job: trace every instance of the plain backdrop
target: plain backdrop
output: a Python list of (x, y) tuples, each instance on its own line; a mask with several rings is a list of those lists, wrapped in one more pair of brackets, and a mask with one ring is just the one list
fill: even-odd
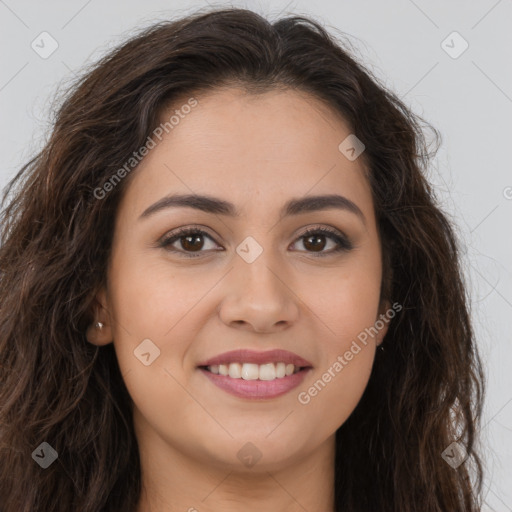
[(487, 375), (487, 396), (481, 434), (485, 449), (486, 476), (484, 490), (487, 511), (512, 512), (512, 337), (512, 175), (510, 163), (512, 103), (512, 2), (508, 0), (483, 0), (478, 2), (409, 0), (347, 2), (330, 0), (298, 1), (213, 2), (148, 0), (144, 1), (69, 0), (38, 2), (34, 0), (0, 0), (0, 37), (1, 49), (0, 84), (0, 187), (4, 188), (9, 179), (41, 148), (49, 134), (51, 103), (59, 86), (65, 86), (82, 70), (139, 29), (157, 21), (181, 16), (208, 5), (245, 7), (274, 19), (290, 14), (304, 14), (321, 22), (333, 33), (338, 31), (348, 34), (365, 65), (412, 108), (441, 132), (443, 142), (429, 174), (445, 210), (458, 227), (457, 231), (464, 248), (464, 264), (470, 291), (474, 324)]

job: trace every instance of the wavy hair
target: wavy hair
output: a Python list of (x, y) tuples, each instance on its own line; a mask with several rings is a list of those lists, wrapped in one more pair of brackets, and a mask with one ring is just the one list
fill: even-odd
[[(41, 151), (17, 173), (5, 189), (1, 208), (0, 287), (0, 500), (2, 512), (135, 511), (141, 492), (140, 461), (132, 421), (132, 405), (111, 344), (99, 348), (87, 342), (85, 331), (93, 319), (94, 296), (105, 282), (118, 203), (137, 167), (99, 200), (96, 192), (146, 141), (159, 122), (162, 111), (181, 97), (236, 84), (254, 95), (278, 88), (306, 91), (341, 115), (366, 148), (362, 156), (371, 188), (383, 251), (382, 296), (404, 306), (388, 328), (383, 351), (378, 350), (367, 388), (353, 413), (336, 433), (335, 490), (336, 512), (476, 512), (480, 507), (483, 465), (478, 453), (478, 427), (482, 409), (484, 377), (471, 323), (469, 302), (461, 268), (459, 242), (426, 177), (433, 153), (424, 131), (427, 125), (439, 142), (439, 133), (415, 114), (355, 58), (349, 42), (331, 36), (320, 23), (303, 16), (290, 16), (272, 22), (247, 9), (200, 10), (178, 20), (160, 22), (140, 31), (93, 66), (66, 93), (54, 117), (50, 137)], [(33, 452), (44, 441), (58, 452), (57, 460), (44, 470), (33, 459)], [(453, 441), (467, 451), (467, 461), (453, 469), (441, 455)]]

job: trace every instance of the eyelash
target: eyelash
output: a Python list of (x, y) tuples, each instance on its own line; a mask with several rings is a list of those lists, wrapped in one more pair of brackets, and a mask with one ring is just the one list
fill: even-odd
[[(339, 245), (336, 248), (326, 252), (315, 253), (312, 251), (304, 251), (312, 253), (316, 257), (324, 257), (342, 252), (347, 252), (353, 249), (353, 244), (345, 236), (338, 233), (338, 231), (324, 227), (311, 227), (299, 236), (297, 240), (305, 238), (310, 235), (315, 234), (320, 234), (327, 235)], [(181, 253), (184, 257), (191, 258), (201, 257), (205, 251), (199, 251), (193, 253), (169, 247), (175, 242), (189, 235), (197, 235), (206, 236), (215, 242), (211, 236), (205, 231), (199, 228), (193, 227), (181, 228), (174, 232), (164, 237), (159, 241), (158, 246), (172, 252)]]

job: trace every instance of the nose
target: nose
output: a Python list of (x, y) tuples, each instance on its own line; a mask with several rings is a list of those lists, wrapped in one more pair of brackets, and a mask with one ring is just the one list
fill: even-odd
[(298, 294), (287, 281), (287, 273), (277, 266), (276, 261), (268, 256), (271, 251), (264, 251), (253, 263), (248, 263), (241, 258), (235, 258), (234, 267), (224, 281), (225, 292), (219, 308), (219, 316), (226, 325), (257, 333), (267, 333), (278, 332), (288, 328), (296, 322), (300, 314)]

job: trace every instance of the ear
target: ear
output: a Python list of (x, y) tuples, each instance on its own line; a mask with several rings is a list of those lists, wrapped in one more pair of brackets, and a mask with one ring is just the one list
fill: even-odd
[[(94, 307), (93, 322), (87, 329), (86, 335), (87, 339), (91, 344), (99, 346), (107, 345), (113, 341), (111, 316), (108, 311), (107, 306), (106, 292), (103, 287), (97, 294), (94, 300), (95, 302)], [(101, 327), (97, 324), (100, 323)]]
[(380, 327), (376, 336), (375, 335), (376, 346), (380, 346), (384, 338), (387, 333), (390, 319), (385, 313), (391, 308), (391, 304), (387, 301), (382, 301), (379, 310), (379, 314), (376, 320), (376, 325), (378, 321), (378, 327)]

